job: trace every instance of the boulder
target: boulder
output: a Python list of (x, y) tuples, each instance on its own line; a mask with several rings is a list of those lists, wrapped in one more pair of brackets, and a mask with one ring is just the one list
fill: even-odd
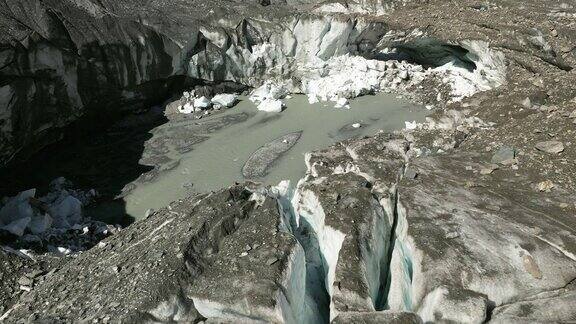
[(535, 146), (536, 149), (540, 151), (552, 154), (556, 154), (560, 153), (564, 151), (564, 145), (562, 142), (558, 141), (545, 141), (541, 142), (538, 142)]
[(504, 146), (499, 149), (498, 150), (492, 157), (491, 162), (494, 164), (501, 164), (508, 161), (513, 160), (516, 156), (516, 152), (514, 148)]

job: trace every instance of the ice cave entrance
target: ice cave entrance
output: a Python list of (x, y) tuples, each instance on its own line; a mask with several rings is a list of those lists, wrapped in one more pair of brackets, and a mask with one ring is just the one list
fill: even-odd
[(280, 156), (270, 167), (266, 176), (253, 179), (264, 184), (275, 184), (284, 179), (296, 181), (304, 175), (306, 169), (304, 158), (306, 152), (326, 147), (332, 144), (349, 138), (375, 134), (378, 130), (389, 131), (402, 129), (407, 121), (422, 121), (429, 112), (425, 108), (413, 104), (392, 94), (381, 93), (360, 97), (350, 101), (351, 109), (335, 108), (333, 102), (324, 102), (309, 104), (306, 96), (298, 95), (285, 100), (286, 108), (282, 113), (270, 113), (257, 111), (256, 106), (245, 98), (236, 106), (222, 113), (229, 115), (244, 113), (250, 115), (245, 121), (227, 126), (212, 134), (209, 139), (194, 146), (193, 150), (178, 157), (180, 162), (177, 167), (160, 175), (155, 181), (140, 185), (124, 198), (126, 205), (126, 213), (136, 219), (142, 218), (149, 209), (158, 209), (193, 192), (204, 192), (217, 189), (247, 180), (243, 175), (242, 169), (246, 162), (259, 148), (287, 134), (301, 132), (301, 136), (294, 146)]

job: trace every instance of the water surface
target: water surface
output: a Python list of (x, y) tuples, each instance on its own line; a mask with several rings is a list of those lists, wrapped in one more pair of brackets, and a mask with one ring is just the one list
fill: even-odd
[[(379, 130), (390, 131), (403, 128), (406, 121), (423, 120), (428, 111), (422, 107), (411, 104), (390, 94), (380, 94), (372, 96), (364, 96), (351, 101), (351, 109), (335, 109), (332, 103), (319, 103), (310, 105), (305, 96), (298, 96), (285, 100), (287, 107), (282, 113), (267, 113), (257, 111), (255, 105), (248, 100), (244, 100), (235, 107), (224, 112), (225, 115), (248, 113), (250, 117), (244, 121), (230, 125), (211, 134), (209, 139), (195, 145), (192, 151), (171, 158), (181, 160), (177, 167), (161, 174), (155, 181), (140, 185), (125, 197), (126, 213), (137, 219), (142, 218), (147, 210), (160, 208), (191, 193), (190, 187), (194, 192), (204, 192), (228, 186), (236, 182), (243, 182), (242, 167), (251, 154), (265, 144), (288, 133), (302, 131), (301, 139), (271, 167), (267, 176), (257, 180), (265, 184), (275, 184), (284, 179), (296, 181), (303, 176), (306, 170), (303, 155), (307, 152), (324, 148), (336, 142), (353, 137), (376, 134)], [(350, 125), (360, 123), (361, 127), (355, 128)]]

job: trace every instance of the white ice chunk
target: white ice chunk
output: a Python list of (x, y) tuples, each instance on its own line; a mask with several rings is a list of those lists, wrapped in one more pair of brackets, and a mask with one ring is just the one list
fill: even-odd
[(263, 101), (257, 106), (258, 110), (266, 112), (273, 112), (278, 113), (282, 111), (285, 104), (281, 101), (283, 100), (275, 99), (267, 99)]
[(207, 109), (211, 107), (212, 103), (209, 99), (204, 96), (202, 96), (202, 97), (194, 99), (194, 107), (202, 109)]
[(77, 223), (81, 220), (82, 216), (82, 205), (80, 201), (66, 192), (64, 191), (50, 207), (49, 209), (49, 213), (52, 217), (54, 221), (54, 226), (58, 228), (68, 228)]
[(25, 230), (31, 219), (31, 217), (23, 217), (25, 218), (20, 218), (2, 227), (1, 228), (17, 236), (21, 236), (23, 235)]
[(0, 224), (8, 224), (16, 220), (27, 217), (33, 217), (33, 212), (32, 208), (29, 203), (29, 199), (35, 196), (35, 189), (31, 189), (26, 191), (21, 192), (17, 195), (9, 200), (0, 210)]
[(347, 106), (348, 106), (349, 103), (347, 99), (345, 98), (340, 98), (336, 100), (335, 108), (343, 108)]
[(223, 107), (229, 108), (233, 107), (236, 103), (238, 98), (238, 96), (234, 94), (218, 94), (213, 97), (211, 101), (213, 105), (219, 105)]
[(266, 100), (270, 100), (272, 99), (276, 100), (285, 98), (289, 93), (288, 87), (285, 84), (281, 83), (276, 84), (271, 82), (266, 82), (265, 84), (253, 91), (249, 99), (254, 103), (258, 104)]
[(408, 130), (413, 130), (417, 128), (418, 124), (416, 121), (411, 121), (413, 122), (406, 121), (405, 124), (405, 128)]
[(195, 110), (194, 105), (190, 102), (188, 102), (183, 105), (184, 106), (179, 106), (178, 109), (180, 113), (186, 114), (190, 114), (194, 112)]

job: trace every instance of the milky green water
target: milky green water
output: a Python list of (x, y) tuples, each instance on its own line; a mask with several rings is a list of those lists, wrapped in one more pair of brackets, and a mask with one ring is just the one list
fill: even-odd
[[(160, 175), (156, 181), (138, 186), (125, 199), (127, 213), (137, 219), (142, 218), (148, 209), (159, 209), (178, 199), (183, 198), (190, 193), (182, 184), (193, 183), (194, 192), (204, 192), (228, 186), (236, 182), (245, 181), (241, 172), (242, 167), (251, 154), (263, 145), (285, 134), (302, 130), (302, 135), (298, 143), (282, 156), (273, 166), (266, 177), (258, 180), (265, 184), (275, 184), (284, 179), (296, 181), (304, 175), (306, 168), (304, 161), (304, 153), (314, 150), (324, 148), (336, 142), (353, 137), (374, 134), (380, 130), (389, 131), (403, 128), (405, 121), (423, 120), (428, 111), (422, 107), (416, 106), (389, 94), (380, 94), (373, 96), (364, 96), (351, 101), (351, 109), (335, 109), (332, 103), (321, 103), (310, 105), (304, 95), (285, 100), (287, 107), (282, 113), (271, 113), (259, 112), (251, 101), (244, 100), (235, 107), (224, 112), (224, 114), (250, 113), (251, 117), (246, 121), (229, 126), (213, 133), (209, 139), (195, 146), (191, 152), (181, 155), (179, 166)], [(355, 123), (361, 123), (363, 127), (357, 128), (350, 127)]]

